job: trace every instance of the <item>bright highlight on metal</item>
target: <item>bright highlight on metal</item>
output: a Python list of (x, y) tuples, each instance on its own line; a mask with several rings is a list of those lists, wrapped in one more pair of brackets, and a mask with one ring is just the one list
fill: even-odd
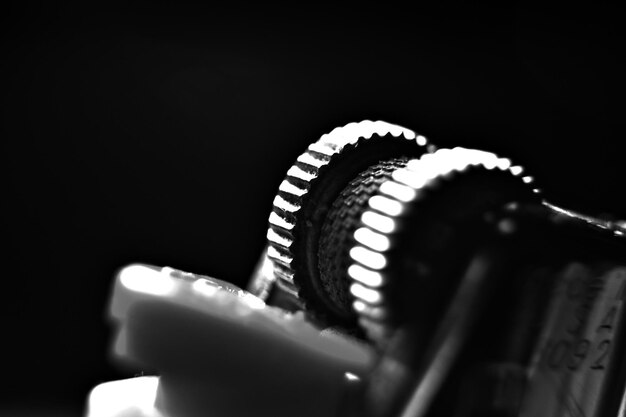
[(357, 283), (353, 283), (350, 288), (350, 291), (355, 297), (368, 303), (375, 304), (380, 303), (382, 299), (380, 292), (373, 290), (362, 285)]
[(275, 243), (281, 245), (285, 247), (290, 247), (293, 242), (289, 239), (285, 237), (278, 234), (271, 229), (268, 229), (267, 234), (267, 238), (269, 242)]
[(305, 189), (303, 189), (287, 181), (282, 181), (279, 187), (279, 191), (281, 191), (298, 196), (299, 197), (303, 196), (308, 191)]
[(286, 212), (292, 213), (296, 212), (301, 208), (297, 205), (293, 205), (295, 204), (290, 203), (280, 196), (276, 196), (273, 202), (274, 206), (277, 208)]
[(351, 265), (348, 269), (348, 275), (358, 282), (373, 288), (378, 287), (384, 284), (384, 280), (382, 274), (377, 271), (373, 271), (363, 267), (363, 266), (354, 264), (356, 265)]
[(396, 221), (393, 219), (371, 211), (367, 211), (362, 214), (361, 220), (363, 223), (373, 229), (383, 233), (393, 233), (396, 229)]
[(386, 266), (387, 262), (385, 256), (381, 254), (365, 248), (361, 246), (356, 246), (350, 250), (350, 257), (354, 260), (367, 267), (374, 270), (381, 270)]
[(366, 227), (363, 227), (356, 230), (354, 234), (354, 237), (356, 241), (370, 248), (380, 252), (386, 252), (390, 247), (390, 239), (386, 235), (378, 233)]
[(350, 381), (359, 381), (362, 379), (360, 378), (356, 374), (349, 372), (347, 372), (344, 374), (346, 379)]
[(120, 283), (125, 287), (133, 291), (154, 295), (164, 296), (173, 292), (176, 286), (172, 279), (165, 274), (148, 267), (141, 265), (131, 265), (121, 270), (119, 276)]
[(208, 280), (204, 279), (198, 279), (192, 283), (192, 288), (196, 291), (207, 296), (213, 296), (220, 291), (220, 287), (214, 283)]
[(402, 203), (380, 195), (375, 195), (369, 199), (368, 203), (370, 207), (383, 213), (392, 216), (397, 216), (401, 214), (403, 209)]
[(403, 185), (396, 182), (389, 181), (382, 184), (379, 188), (379, 192), (386, 195), (396, 199), (402, 202), (407, 202), (413, 200), (416, 196), (416, 190), (408, 186)]
[(295, 225), (282, 217), (273, 212), (270, 215), (269, 221), (270, 223), (287, 230), (292, 230)]
[(157, 395), (159, 378), (155, 376), (144, 376), (111, 382), (103, 383), (95, 387), (90, 393), (87, 409), (87, 417), (142, 416), (156, 416), (161, 413), (155, 408), (155, 402)]

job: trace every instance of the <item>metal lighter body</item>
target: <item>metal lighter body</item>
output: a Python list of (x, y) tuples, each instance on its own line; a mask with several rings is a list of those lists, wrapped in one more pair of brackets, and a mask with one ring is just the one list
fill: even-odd
[(307, 148), (281, 182), (269, 219), (268, 242), (246, 291), (214, 278), (144, 265), (127, 266), (118, 273), (111, 304), (111, 316), (119, 328), (115, 351), (120, 358), (160, 371), (160, 376), (104, 384), (93, 390), (87, 417), (193, 417), (205, 415), (289, 415), (359, 417), (519, 417), (626, 417), (626, 310), (626, 230), (622, 224), (582, 215), (549, 203), (521, 167), (491, 153), (463, 148), (437, 149), (414, 131), (384, 122), (363, 121), (332, 130)]

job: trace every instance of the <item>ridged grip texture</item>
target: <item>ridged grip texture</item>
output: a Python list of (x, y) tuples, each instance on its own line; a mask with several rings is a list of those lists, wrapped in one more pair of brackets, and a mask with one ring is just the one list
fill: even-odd
[(403, 127), (380, 121), (367, 121), (352, 123), (324, 135), (297, 158), (296, 163), (288, 170), (286, 178), (280, 185), (269, 219), (268, 237), (268, 256), (274, 264), (274, 274), (282, 291), (295, 299), (310, 313), (332, 325), (353, 320), (353, 316), (335, 308), (333, 301), (329, 300), (320, 284), (317, 257), (321, 229), (331, 205), (347, 184), (368, 168), (380, 162), (398, 157), (415, 158), (428, 151), (426, 139)]

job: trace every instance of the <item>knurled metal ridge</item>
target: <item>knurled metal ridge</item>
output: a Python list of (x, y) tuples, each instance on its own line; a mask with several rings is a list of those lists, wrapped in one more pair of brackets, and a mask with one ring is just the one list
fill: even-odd
[[(310, 226), (311, 220), (302, 218), (310, 205), (317, 203), (309, 198), (327, 172), (332, 175), (335, 162), (348, 154), (356, 153), (362, 143), (384, 140), (403, 141), (414, 143), (418, 154), (432, 150), (432, 145), (428, 145), (426, 138), (407, 128), (382, 121), (365, 120), (336, 128), (329, 133), (323, 135), (315, 142), (308, 146), (307, 150), (297, 158), (296, 163), (289, 169), (285, 178), (280, 185), (269, 218), (269, 225), (267, 234), (268, 244), (267, 256), (273, 261), (275, 278), (282, 291), (297, 300), (303, 308), (310, 307), (311, 301), (306, 291), (302, 291), (302, 280), (307, 278), (298, 276), (297, 267), (298, 262), (295, 248), (302, 238), (303, 230)], [(352, 179), (350, 178), (339, 187), (339, 192)]]
[(331, 206), (322, 225), (319, 242), (318, 260), (320, 288), (332, 310), (337, 314), (355, 321), (356, 315), (352, 308), (352, 298), (349, 290), (350, 282), (347, 278), (347, 270), (350, 265), (349, 251), (353, 245), (353, 234), (359, 224), (361, 214), (365, 208), (370, 197), (375, 194), (380, 185), (390, 179), (393, 172), (398, 169), (405, 166), (410, 158), (402, 157), (383, 161), (370, 167), (362, 172), (343, 189)]
[(367, 208), (361, 216), (361, 225), (354, 233), (355, 246), (349, 251), (353, 262), (348, 269), (348, 274), (351, 281), (350, 292), (354, 298), (353, 307), (359, 317), (359, 323), (369, 339), (383, 346), (393, 330), (391, 306), (387, 302), (389, 285), (393, 278), (389, 265), (392, 260), (390, 256), (404, 220), (408, 215), (415, 216), (420, 204), (428, 198), (429, 191), (445, 186), (470, 170), (483, 170), (487, 172), (502, 172), (517, 178), (528, 187), (529, 194), (540, 200), (540, 190), (535, 187), (533, 177), (523, 175), (524, 170), (521, 166), (513, 165), (509, 159), (499, 157), (493, 153), (459, 147), (451, 149), (441, 149), (408, 162), (406, 166), (392, 173), (391, 179), (381, 185), (376, 195), (370, 197)]

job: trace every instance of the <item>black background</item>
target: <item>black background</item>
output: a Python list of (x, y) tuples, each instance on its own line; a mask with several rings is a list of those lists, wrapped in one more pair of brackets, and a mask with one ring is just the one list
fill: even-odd
[(107, 297), (115, 270), (131, 261), (167, 265), (245, 284), (264, 244), (266, 222), (273, 196), (287, 168), (308, 143), (336, 126), (365, 119), (380, 119), (410, 127), (440, 146), (476, 147), (500, 153), (527, 167), (551, 201), (592, 214), (609, 213), (626, 218), (626, 201), (623, 197), (624, 73), (623, 15), (611, 7), (596, 4), (555, 9), (514, 5), (499, 9), (442, 2), (437, 7), (397, 9), (360, 6), (354, 9), (313, 6), (297, 9), (239, 6), (227, 10), (189, 4), (145, 4), (140, 7), (31, 6), (5, 10), (2, 28), (1, 93), (3, 282), (1, 289), (2, 354), (0, 410), (25, 407), (66, 410), (69, 415), (80, 415), (88, 390), (98, 382), (130, 375), (107, 360), (110, 331), (105, 319)]

